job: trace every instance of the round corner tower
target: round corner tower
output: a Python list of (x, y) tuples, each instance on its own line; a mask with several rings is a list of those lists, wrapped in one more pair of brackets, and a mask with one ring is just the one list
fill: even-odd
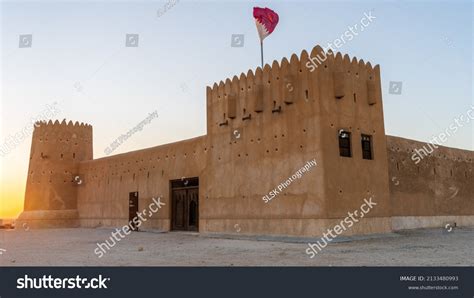
[(50, 120), (49, 122), (39, 122), (35, 123), (32, 140), (23, 213), (18, 217), (17, 226), (26, 224), (30, 227), (36, 228), (49, 227), (73, 227), (78, 226), (79, 220), (77, 209), (77, 190), (78, 180), (77, 173), (79, 162), (93, 159), (92, 126), (87, 124), (69, 121), (67, 124), (64, 119), (60, 124), (57, 119), (54, 123)]

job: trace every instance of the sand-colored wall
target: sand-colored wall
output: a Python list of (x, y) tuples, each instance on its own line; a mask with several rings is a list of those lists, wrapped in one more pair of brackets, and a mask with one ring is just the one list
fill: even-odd
[[(387, 166), (386, 139), (384, 125), (380, 72), (379, 64), (374, 67), (370, 63), (338, 53), (331, 55), (325, 55), (320, 47), (315, 47), (309, 57), (327, 58), (310, 74), (308, 84), (318, 86), (318, 90), (315, 94), (315, 100), (320, 106), (320, 122), (322, 134), (320, 141), (323, 146), (326, 195), (327, 218), (339, 218), (347, 216), (347, 212), (359, 209), (365, 198), (372, 198), (377, 204), (366, 216), (370, 218), (388, 218), (390, 214), (390, 205)], [(340, 157), (338, 139), (340, 129), (351, 133), (352, 157)], [(362, 158), (361, 134), (372, 136), (372, 144), (373, 160), (367, 160)]]
[[(92, 127), (84, 125), (49, 124), (35, 129), (24, 210), (72, 210), (66, 213), (38, 212), (23, 215), (31, 221), (49, 220), (51, 226), (55, 217), (71, 221), (77, 213), (80, 225), (87, 227), (127, 225), (129, 218), (129, 192), (139, 192), (139, 210), (147, 208), (158, 196), (165, 205), (144, 222), (142, 228), (169, 231), (171, 224), (171, 196), (170, 181), (199, 177), (199, 231), (206, 233), (226, 233), (318, 236), (336, 225), (351, 212), (360, 208), (365, 199), (371, 198), (378, 204), (344, 235), (388, 232), (393, 229), (392, 216), (396, 217), (396, 227), (418, 227), (438, 220), (419, 219), (420, 216), (468, 216), (474, 214), (472, 161), (473, 153), (455, 149), (441, 148), (417, 166), (411, 159), (412, 150), (421, 143), (385, 135), (379, 67), (339, 53), (326, 55), (318, 45), (309, 54), (305, 51), (290, 58), (222, 81), (207, 88), (207, 134), (193, 139), (98, 159), (92, 161)], [(339, 153), (339, 130), (351, 131), (352, 157), (341, 157)], [(362, 159), (361, 133), (372, 136), (373, 160)], [(277, 188), (311, 160), (318, 162), (284, 189)], [(65, 205), (53, 206), (51, 193), (58, 193)], [(263, 198), (275, 189), (279, 193), (267, 203)], [(320, 57), (317, 67), (310, 67), (309, 58)], [(44, 144), (45, 131), (55, 138)], [(79, 175), (81, 183), (74, 183), (73, 175)], [(78, 145), (71, 141), (72, 135), (79, 139)], [(51, 157), (41, 157), (41, 151)], [(470, 216), (461, 221), (471, 222)], [(59, 153), (69, 157), (58, 158)], [(51, 171), (49, 175), (39, 173)]]
[[(326, 218), (323, 158), (321, 145), (320, 116), (319, 104), (312, 99), (306, 100), (305, 89), (312, 93), (315, 86), (307, 86), (308, 70), (295, 54), (290, 61), (285, 59), (247, 73), (215, 84), (207, 89), (208, 136), (211, 146), (218, 149), (211, 152), (207, 170), (208, 186), (207, 202), (202, 211), (202, 232), (235, 232), (237, 224), (241, 233), (260, 234), (293, 234), (308, 235), (319, 233), (318, 219)], [(276, 188), (313, 158), (318, 163), (267, 203), (262, 198)]]
[[(390, 229), (385, 135), (384, 131), (379, 69), (356, 59), (351, 64), (348, 56), (335, 55), (313, 73), (307, 66), (308, 54), (305, 50), (299, 56), (292, 55), (290, 61), (286, 59), (226, 80), (207, 88), (207, 135), (199, 138), (82, 163), (79, 170), (85, 182), (78, 190), (78, 208), (82, 225), (88, 226), (125, 224), (128, 220), (128, 194), (138, 190), (140, 210), (152, 202), (150, 198), (160, 196), (167, 205), (154, 217), (146, 222), (144, 227), (170, 230), (170, 180), (186, 177), (199, 177), (199, 231), (211, 233), (233, 233), (298, 235), (311, 236), (320, 235), (362, 204), (365, 197), (376, 196), (378, 207), (366, 217), (357, 233), (386, 231)], [(353, 158), (339, 157), (338, 131), (342, 128), (353, 131)], [(266, 203), (263, 197), (280, 185), (312, 159), (318, 163)], [(374, 143), (374, 160), (361, 160), (360, 133), (372, 134)], [(343, 82), (333, 81), (336, 72), (343, 72)], [(341, 86), (346, 96), (335, 98), (335, 92), (341, 93)], [(311, 54), (315, 54), (322, 48), (316, 47)], [(354, 102), (353, 93), (359, 98)], [(374, 84), (369, 92), (367, 87)], [(360, 175), (362, 169), (366, 175)]]
[[(293, 92), (286, 95), (293, 97), (291, 104), (283, 102), (284, 88), (289, 81), (285, 81), (291, 65), (284, 59), (281, 72), (277, 62), (256, 71), (227, 80), (207, 89), (208, 123), (208, 135), (199, 138), (86, 162), (81, 164), (79, 171), (85, 182), (78, 189), (78, 208), (82, 225), (88, 226), (125, 224), (128, 220), (128, 194), (138, 190), (140, 210), (150, 203), (152, 197), (161, 196), (167, 205), (151, 220), (147, 221), (144, 226), (166, 230), (170, 230), (170, 180), (186, 177), (199, 177), (199, 231), (204, 232), (234, 232), (237, 223), (244, 234), (296, 234), (309, 235), (321, 232), (321, 222), (316, 220), (326, 218), (321, 147), (319, 125), (319, 104), (312, 100), (308, 102), (301, 97), (302, 88), (296, 85)], [(261, 198), (290, 177), (313, 158), (318, 164), (267, 204)], [(296, 58), (296, 64), (292, 64), (296, 74), (302, 69), (300, 76), (307, 76), (307, 70)], [(274, 99), (281, 108), (278, 113), (272, 112)], [(229, 107), (229, 97), (235, 106)], [(226, 120), (228, 125), (218, 125)], [(257, 88), (261, 90), (259, 94), (254, 93)], [(294, 85), (299, 79), (292, 78)], [(261, 100), (258, 107), (256, 100)], [(241, 119), (250, 116), (248, 120)]]
[(428, 144), (412, 140), (389, 136), (387, 136), (387, 147), (389, 162), (390, 192), (392, 203), (392, 215), (396, 217), (445, 216), (453, 216), (474, 215), (474, 174), (473, 170), (474, 152), (439, 146), (428, 157), (424, 157), (417, 165), (416, 151), (425, 148), (431, 150)]
[(24, 211), (45, 210), (63, 210), (76, 209), (77, 201), (76, 188), (73, 180), (77, 172), (80, 161), (92, 160), (92, 126), (81, 123), (66, 123), (63, 119), (63, 123), (41, 122), (36, 123), (32, 138), (32, 144), (30, 154), (30, 160), (28, 172), (25, 199)]
[[(209, 150), (204, 137), (199, 137), (193, 139), (99, 159), (82, 163), (79, 168), (79, 172), (84, 181), (78, 188), (78, 208), (81, 225), (86, 227), (109, 226), (120, 226), (128, 224), (129, 208), (129, 193), (139, 191), (139, 211), (147, 208), (152, 202), (152, 198), (161, 197), (165, 205), (155, 214), (143, 222), (143, 228), (169, 230), (171, 213), (170, 194), (170, 181), (190, 177), (199, 177), (202, 184), (206, 184), (204, 170)], [(201, 198), (205, 194), (203, 186), (200, 193)]]
[(64, 120), (60, 123), (56, 120), (53, 124), (51, 120), (47, 122), (37, 122), (34, 127), (25, 195), (24, 211), (20, 215), (16, 222), (17, 227), (25, 225), (32, 228), (75, 227), (79, 226), (77, 207), (77, 185), (75, 179), (81, 161), (92, 160), (93, 156), (92, 131), (92, 126), (82, 123), (68, 123)]

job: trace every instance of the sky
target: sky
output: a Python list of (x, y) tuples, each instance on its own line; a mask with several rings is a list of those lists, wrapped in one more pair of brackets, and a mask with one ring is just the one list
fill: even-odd
[[(471, 1), (195, 1), (165, 1), (29, 1), (1, 1), (0, 92), (0, 146), (4, 146), (7, 138), (31, 126), (31, 118), (43, 117), (48, 107), (55, 106), (54, 119), (79, 121), (93, 125), (94, 158), (105, 157), (104, 150), (119, 136), (127, 132), (156, 111), (158, 115), (141, 131), (136, 133), (111, 154), (116, 154), (173, 142), (206, 134), (206, 86), (260, 66), (259, 40), (252, 15), (253, 6), (268, 7), (279, 13), (280, 20), (275, 30), (265, 41), (265, 62), (270, 63), (306, 49), (309, 53), (316, 44), (324, 46), (333, 41), (369, 13), (374, 17), (370, 24), (336, 50), (381, 66), (385, 126), (387, 134), (426, 141), (446, 130), (456, 117), (465, 113), (473, 104), (473, 57), (474, 5)], [(16, 217), (22, 210), (31, 141), (30, 136), (0, 156), (0, 218)], [(466, 123), (443, 145), (470, 150), (474, 150), (474, 131), (472, 122)], [(126, 34), (138, 34), (138, 47), (126, 47)], [(232, 34), (244, 34), (243, 46), (231, 47)], [(390, 93), (390, 82), (401, 82), (400, 94)], [(20, 35), (30, 35), (32, 41), (20, 47)]]

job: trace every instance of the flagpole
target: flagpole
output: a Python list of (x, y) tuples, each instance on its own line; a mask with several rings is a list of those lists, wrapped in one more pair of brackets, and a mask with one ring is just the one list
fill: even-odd
[(263, 41), (262, 39), (260, 43), (261, 45), (261, 65), (263, 71), (264, 60), (263, 55)]

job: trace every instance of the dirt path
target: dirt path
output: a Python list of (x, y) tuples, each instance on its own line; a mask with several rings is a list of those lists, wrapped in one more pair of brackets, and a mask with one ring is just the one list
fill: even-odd
[(405, 266), (474, 266), (474, 228), (457, 229), (449, 233), (441, 229), (412, 230), (373, 238), (362, 237), (331, 243), (312, 260), (305, 252), (307, 239), (296, 239), (290, 240), (283, 238), (276, 238), (269, 241), (262, 241), (255, 237), (227, 236), (209, 236), (186, 233), (166, 233), (144, 232), (134, 233), (119, 241), (100, 259), (94, 252), (98, 242), (103, 242), (111, 236), (112, 229), (80, 229), (30, 230), (0, 230), (0, 249), (6, 249), (0, 256), (0, 266), (229, 266)]

